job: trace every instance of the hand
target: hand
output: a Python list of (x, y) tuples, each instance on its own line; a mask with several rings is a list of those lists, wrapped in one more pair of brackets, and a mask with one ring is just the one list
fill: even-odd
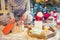
[(15, 18), (12, 18), (11, 21), (13, 24), (15, 22)]

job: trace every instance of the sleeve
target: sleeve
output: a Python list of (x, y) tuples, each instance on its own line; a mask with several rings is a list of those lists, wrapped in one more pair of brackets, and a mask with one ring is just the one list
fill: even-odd
[(13, 24), (15, 21), (15, 19), (13, 13), (9, 13), (10, 20)]
[(10, 18), (14, 18), (14, 14), (13, 13), (9, 13)]

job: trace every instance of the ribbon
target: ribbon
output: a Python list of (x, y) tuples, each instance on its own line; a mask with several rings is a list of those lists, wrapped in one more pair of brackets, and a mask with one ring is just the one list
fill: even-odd
[(34, 20), (37, 21), (42, 21), (43, 19), (43, 17), (35, 16)]

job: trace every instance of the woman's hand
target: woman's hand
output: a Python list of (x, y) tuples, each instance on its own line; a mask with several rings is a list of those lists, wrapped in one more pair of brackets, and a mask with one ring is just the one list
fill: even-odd
[(14, 23), (15, 22), (15, 18), (11, 18), (11, 22)]

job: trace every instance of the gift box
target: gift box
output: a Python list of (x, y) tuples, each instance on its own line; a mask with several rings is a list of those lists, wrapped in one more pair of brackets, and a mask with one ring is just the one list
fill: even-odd
[(42, 21), (34, 21), (34, 27), (40, 27), (38, 28), (42, 29)]
[(35, 17), (34, 18), (35, 22), (34, 20), (34, 27), (40, 27), (41, 30), (42, 28), (42, 26), (43, 16), (42, 12), (38, 11)]

